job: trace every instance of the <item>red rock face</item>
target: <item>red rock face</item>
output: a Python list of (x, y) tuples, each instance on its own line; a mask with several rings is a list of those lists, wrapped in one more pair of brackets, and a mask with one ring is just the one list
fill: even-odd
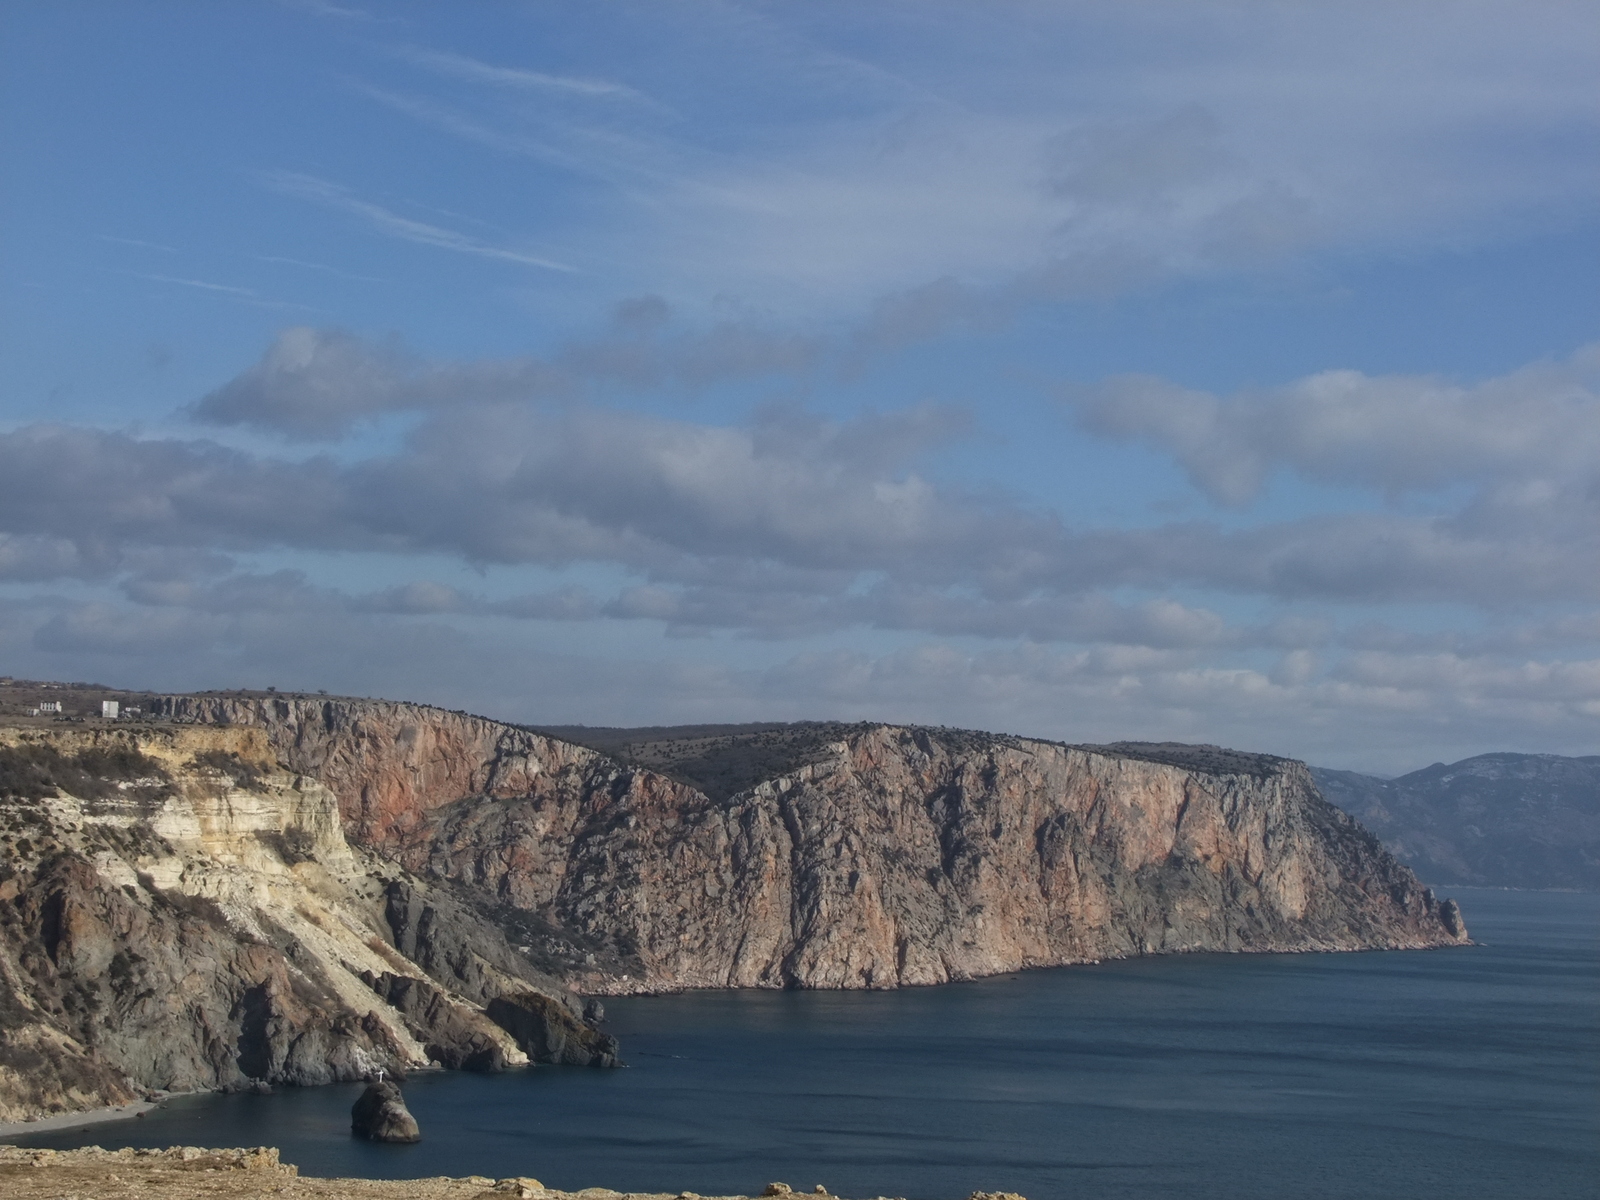
[(568, 792), (595, 771), (614, 771), (616, 766), (591, 750), (476, 717), (403, 703), (296, 699), (238, 699), (204, 696), (166, 697), (163, 711), (180, 722), (263, 727), (285, 766), (323, 781), (339, 798), (348, 837), (390, 853), (426, 837), (429, 813), (434, 809), (469, 796), (516, 797)]
[(1431, 947), (1466, 941), (1459, 919), (1347, 816), (1323, 801), (1302, 764), (1265, 758), (1249, 770), (1195, 769), (1021, 739), (954, 738), (930, 731), (878, 726), (834, 746), (821, 761), (719, 803), (664, 776), (623, 767), (593, 751), (476, 718), (403, 704), (178, 697), (170, 710), (180, 719), (261, 725), (292, 768), (317, 776), (339, 795), (349, 835), (395, 855), (409, 868), (468, 885), (494, 901), (538, 914), (573, 938), (620, 949), (623, 965), (583, 972), (584, 991), (633, 991), (726, 986), (879, 987), (940, 982), (1039, 966), (1147, 953)]

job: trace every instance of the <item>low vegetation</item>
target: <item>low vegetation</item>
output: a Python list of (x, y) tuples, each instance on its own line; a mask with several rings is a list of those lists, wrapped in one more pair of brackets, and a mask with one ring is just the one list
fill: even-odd
[(87, 800), (106, 799), (133, 790), (143, 798), (170, 792), (171, 778), (158, 762), (130, 746), (88, 748), (66, 756), (50, 745), (23, 745), (0, 747), (0, 798), (37, 801), (63, 792)]

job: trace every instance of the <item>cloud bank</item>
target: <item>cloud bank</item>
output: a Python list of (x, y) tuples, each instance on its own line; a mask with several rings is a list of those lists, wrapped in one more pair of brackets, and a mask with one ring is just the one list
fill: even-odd
[[(931, 462), (973, 419), (959, 409), (920, 407), (833, 421), (789, 407), (730, 426), (669, 419), (585, 399), (586, 382), (616, 367), (604, 345), (543, 359), (428, 363), (398, 345), (305, 327), (284, 330), (257, 362), (188, 410), (197, 422), (271, 438), (248, 449), (208, 439), (42, 424), (0, 434), (0, 580), (111, 588), (100, 600), (11, 606), (12, 631), (43, 655), (195, 655), (217, 667), (228, 644), (253, 646), (245, 661), (296, 661), (278, 642), (311, 625), (339, 630), (355, 646), (405, 630), (433, 646), (416, 671), (448, 645), (527, 642), (529, 629), (644, 626), (681, 636), (767, 644), (767, 670), (722, 666), (718, 687), (767, 711), (860, 709), (875, 697), (894, 711), (925, 716), (932, 687), (956, 710), (1021, 722), (1034, 700), (1057, 721), (1080, 720), (1079, 703), (1149, 725), (1156, 713), (1205, 733), (1204, 713), (1224, 705), (1233, 723), (1298, 712), (1310, 731), (1325, 712), (1424, 711), (1423, 701), (1543, 714), (1557, 730), (1600, 714), (1598, 660), (1526, 657), (1595, 645), (1600, 629), (1584, 616), (1600, 598), (1600, 349), (1465, 387), (1432, 378), (1325, 372), (1274, 390), (1218, 398), (1143, 377), (1066, 390), (1062, 421), (1169, 456), (1220, 509), (1212, 518), (1136, 527), (1098, 527), (1000, 492), (976, 492), (940, 477)], [(284, 555), (382, 555), (420, 573), (377, 591), (318, 584), (300, 567), (261, 572), (251, 562)], [(1283, 519), (1255, 500), (1282, 473), (1368, 496), (1364, 505)], [(425, 563), (494, 573), (541, 572), (554, 582), (524, 590), (429, 578)], [(862, 631), (914, 639), (906, 650), (881, 654), (810, 647)], [(681, 342), (647, 348), (652, 373), (676, 371), (705, 348)], [(408, 421), (398, 445), (372, 450), (359, 431), (374, 418)], [(1410, 628), (1396, 606), (1435, 606), (1423, 628)]]

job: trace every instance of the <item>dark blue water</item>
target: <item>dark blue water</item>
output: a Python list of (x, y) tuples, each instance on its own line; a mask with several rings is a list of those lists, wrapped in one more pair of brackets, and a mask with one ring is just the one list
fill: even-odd
[(416, 1147), (380, 1147), (350, 1140), (347, 1115), (359, 1084), (253, 1096), (181, 1098), (143, 1119), (27, 1139), (33, 1145), (276, 1145), (308, 1175), (535, 1175), (551, 1186), (751, 1193), (772, 1179), (849, 1196), (960, 1197), (975, 1189), (1019, 1191), (1034, 1200), (1369, 1198), (1592, 1198), (1600, 1195), (1600, 896), (1458, 889), (1477, 947), (1428, 952), (1155, 958), (890, 993), (714, 993), (615, 1001), (607, 1007), (631, 1069), (539, 1068), (492, 1077), (457, 1074), (413, 1077), (405, 1091), (427, 1139)]

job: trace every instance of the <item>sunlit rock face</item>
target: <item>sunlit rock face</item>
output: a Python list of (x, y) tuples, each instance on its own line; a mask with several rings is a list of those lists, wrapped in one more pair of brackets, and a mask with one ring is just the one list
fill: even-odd
[(1453, 902), (1442, 904), (1353, 820), (1324, 801), (1300, 762), (1198, 748), (1079, 747), (1001, 736), (885, 726), (857, 727), (802, 766), (718, 800), (685, 782), (617, 762), (593, 750), (495, 722), (413, 705), (339, 700), (177, 697), (167, 701), (176, 719), (263, 729), (283, 761), (335, 791), (349, 836), (392, 854), (413, 872), (469, 886), (546, 942), (584, 992), (622, 992), (729, 986), (866, 988), (935, 983), (1040, 966), (1150, 953), (1418, 948), (1464, 943), (1467, 934)]

